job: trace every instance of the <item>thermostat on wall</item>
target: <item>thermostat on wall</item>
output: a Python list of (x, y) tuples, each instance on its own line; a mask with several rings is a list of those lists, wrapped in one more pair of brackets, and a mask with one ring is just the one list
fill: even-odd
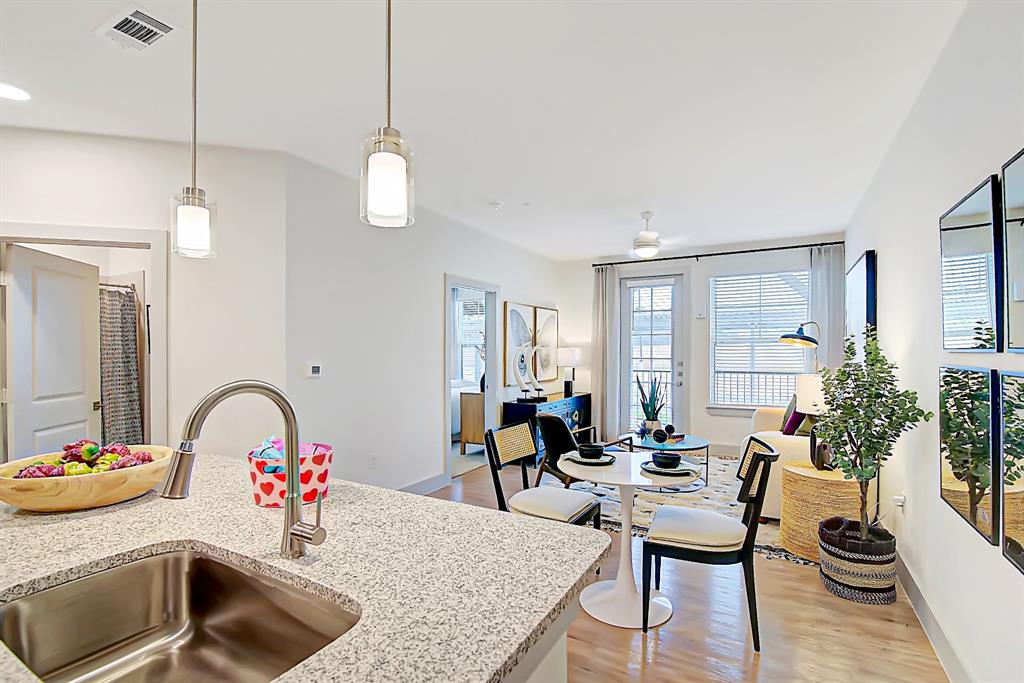
[(312, 363), (307, 366), (307, 378), (318, 378), (322, 376), (323, 371), (321, 363)]

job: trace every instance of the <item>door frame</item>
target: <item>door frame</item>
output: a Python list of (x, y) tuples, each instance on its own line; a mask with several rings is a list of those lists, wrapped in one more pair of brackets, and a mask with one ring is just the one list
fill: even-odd
[(689, 372), (691, 361), (689, 324), (690, 320), (691, 281), (689, 268), (677, 269), (646, 272), (628, 270), (620, 274), (619, 292), (620, 348), (619, 369), (620, 385), (619, 408), (620, 433), (632, 432), (635, 426), (629, 423), (629, 397), (631, 393), (631, 314), (631, 303), (627, 301), (629, 283), (646, 280), (657, 281), (671, 280), (673, 285), (672, 326), (673, 347), (672, 370), (672, 398), (674, 409), (673, 423), (678, 432), (689, 433), (691, 421), (690, 406), (692, 379)]
[[(168, 305), (169, 233), (165, 230), (154, 229), (59, 225), (9, 221), (0, 221), (0, 244), (5, 242), (144, 249), (149, 250), (152, 282), (147, 284), (147, 300), (150, 305), (149, 320), (151, 342), (150, 361), (151, 441), (155, 444), (168, 444), (169, 406), (169, 342), (168, 335), (170, 314)], [(5, 441), (8, 424), (5, 406), (1, 424)], [(0, 380), (6, 387), (6, 367)]]
[(498, 327), (500, 287), (496, 284), (468, 278), (445, 272), (443, 296), (444, 341), (442, 351), (444, 357), (442, 379), (443, 404), (442, 449), (444, 466), (443, 471), (445, 479), (450, 483), (452, 470), (451, 427), (451, 389), (450, 380), (455, 370), (451, 350), (454, 344), (451, 292), (454, 287), (465, 287), (485, 292), (485, 375), (484, 408), (485, 430), (497, 425), (499, 390), (501, 383), (498, 379), (499, 367)]

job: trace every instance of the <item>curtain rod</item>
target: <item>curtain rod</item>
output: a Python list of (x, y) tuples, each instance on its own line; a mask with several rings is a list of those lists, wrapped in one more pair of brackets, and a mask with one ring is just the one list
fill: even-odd
[(592, 267), (615, 265), (622, 265), (692, 259), (698, 260), (702, 258), (745, 254), (771, 252), (786, 250), (838, 245), (845, 244), (843, 240), (799, 244), (786, 246), (768, 247), (739, 250), (730, 251), (710, 252), (706, 253), (663, 257), (647, 259), (636, 259), (597, 263), (592, 263)]

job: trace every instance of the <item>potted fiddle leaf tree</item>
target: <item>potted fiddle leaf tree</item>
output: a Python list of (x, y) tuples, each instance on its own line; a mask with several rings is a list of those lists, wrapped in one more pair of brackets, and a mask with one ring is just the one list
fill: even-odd
[(900, 436), (934, 415), (919, 408), (917, 392), (898, 389), (895, 372), (898, 368), (887, 359), (879, 347), (876, 331), (870, 324), (865, 328), (863, 359), (859, 361), (853, 336), (846, 338), (844, 363), (839, 367), (822, 371), (826, 409), (816, 425), (817, 438), (831, 446), (834, 466), (843, 472), (844, 478), (858, 482), (860, 500), (859, 521), (840, 516), (828, 518), (819, 523), (820, 575), (827, 590), (840, 597), (865, 604), (888, 604), (895, 601), (895, 537), (880, 525), (869, 523), (868, 490)]

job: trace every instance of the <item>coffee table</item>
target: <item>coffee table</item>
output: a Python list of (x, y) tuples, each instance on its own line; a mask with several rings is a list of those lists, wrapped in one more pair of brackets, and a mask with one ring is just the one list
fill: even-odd
[[(557, 466), (566, 474), (576, 479), (618, 487), (620, 492), (621, 523), (619, 564), (616, 579), (596, 582), (584, 589), (580, 596), (580, 604), (588, 614), (605, 623), (624, 628), (642, 628), (642, 596), (637, 587), (633, 567), (632, 542), (632, 520), (634, 487), (653, 488), (691, 484), (697, 477), (663, 476), (649, 474), (641, 470), (640, 465), (651, 458), (649, 452), (614, 452), (617, 461), (607, 466), (589, 466), (575, 463), (562, 457)], [(661, 625), (672, 616), (672, 603), (658, 591), (652, 591), (649, 619), (649, 626)]]
[(688, 434), (681, 440), (676, 441), (670, 440), (663, 443), (657, 442), (648, 435), (641, 439), (634, 434), (629, 433), (619, 436), (620, 440), (629, 437), (633, 447), (654, 451), (677, 452), (683, 454), (683, 459), (694, 465), (700, 465), (699, 461), (688, 455), (691, 454), (699, 454), (700, 450), (704, 452), (704, 461), (705, 475), (703, 480), (695, 480), (689, 487), (677, 487), (682, 492), (692, 492), (707, 486), (710, 478), (709, 460), (710, 442), (703, 438)]

